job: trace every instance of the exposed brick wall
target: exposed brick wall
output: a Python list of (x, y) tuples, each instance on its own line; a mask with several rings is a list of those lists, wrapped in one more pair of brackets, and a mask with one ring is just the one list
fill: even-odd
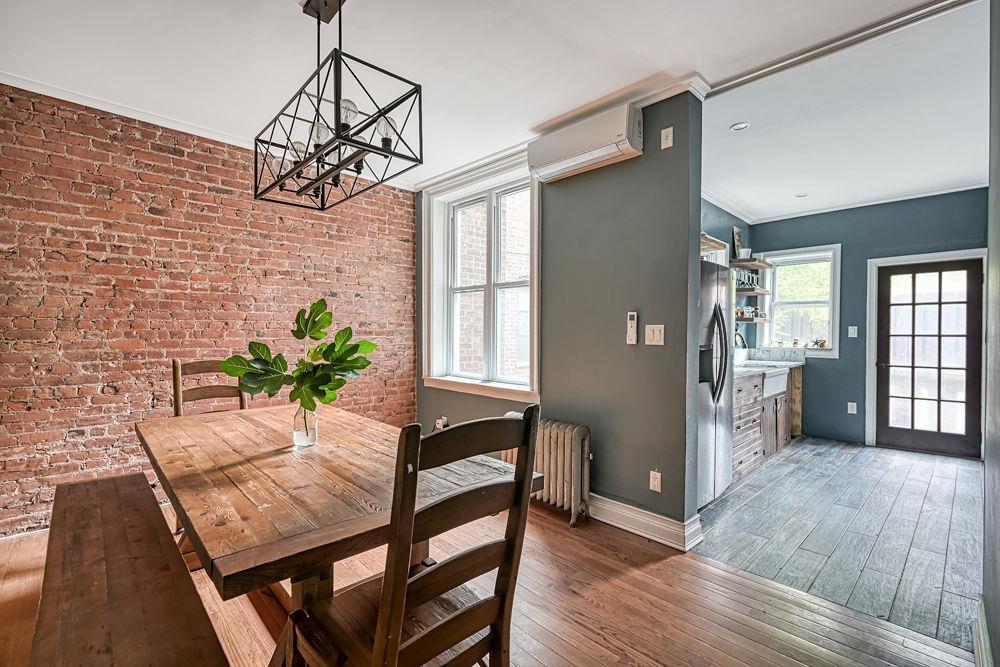
[(170, 359), (228, 356), (254, 337), (295, 355), (302, 347), (289, 333), (296, 308), (324, 296), (334, 311), (335, 325), (348, 325), (380, 345), (364, 378), (349, 383), (337, 405), (399, 425), (415, 418), (415, 219), (413, 194), (386, 186), (324, 214), (254, 201), (249, 193), (253, 158), (250, 151), (6, 86), (0, 86), (0, 465), (0, 535), (45, 524), (56, 483), (143, 468), (146, 460), (133, 433), (134, 421), (171, 414)]

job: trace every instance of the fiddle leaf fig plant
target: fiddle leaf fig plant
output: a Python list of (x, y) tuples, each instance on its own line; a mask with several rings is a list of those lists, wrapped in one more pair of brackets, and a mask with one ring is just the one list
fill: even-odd
[[(336, 332), (332, 342), (317, 343), (306, 349), (305, 356), (298, 359), (291, 371), (283, 354), (273, 354), (267, 344), (252, 340), (248, 346), (250, 357), (234, 355), (220, 363), (220, 370), (230, 376), (239, 378), (239, 389), (253, 395), (265, 393), (270, 397), (277, 395), (283, 386), (291, 386), (289, 402), (298, 402), (304, 410), (315, 411), (318, 403), (328, 404), (338, 399), (337, 391), (346, 385), (348, 380), (359, 377), (361, 372), (372, 364), (366, 356), (377, 348), (375, 343), (365, 340), (352, 342), (353, 330), (348, 326)], [(291, 334), (297, 339), (305, 341), (321, 341), (328, 336), (327, 329), (332, 325), (333, 315), (323, 298), (298, 311)]]

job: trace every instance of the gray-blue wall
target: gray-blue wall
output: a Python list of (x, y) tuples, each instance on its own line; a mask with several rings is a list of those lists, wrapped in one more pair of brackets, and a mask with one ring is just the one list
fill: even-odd
[[(838, 243), (842, 245), (841, 266), (840, 359), (808, 358), (804, 374), (803, 430), (809, 435), (853, 442), (864, 441), (866, 311), (867, 307), (867, 259), (985, 247), (987, 239), (987, 189), (978, 189), (955, 193), (856, 208), (754, 225), (752, 229), (754, 252), (769, 251)], [(847, 327), (858, 325), (858, 338), (847, 338)], [(857, 402), (857, 415), (847, 415), (847, 402)]]
[[(587, 424), (592, 430), (592, 491), (683, 521), (697, 512), (695, 497), (697, 426), (689, 401), (693, 404), (696, 388), (696, 333), (687, 321), (696, 314), (700, 275), (697, 261), (700, 224), (701, 101), (686, 92), (644, 109), (644, 152), (641, 156), (541, 187), (540, 390), (543, 416)], [(451, 422), (500, 414), (521, 404), (424, 387), (418, 378), (417, 397), (418, 420), (427, 428), (438, 415), (447, 415)], [(641, 327), (650, 323), (665, 323), (665, 347), (642, 346)], [(640, 345), (624, 344), (626, 313), (633, 310), (640, 312)], [(674, 127), (674, 147), (663, 152), (659, 146), (660, 128)], [(662, 473), (662, 494), (648, 491), (648, 472), (656, 468)], [(418, 231), (418, 263), (421, 242)]]
[(743, 233), (743, 243), (745, 247), (750, 247), (750, 240), (753, 228), (746, 222), (734, 215), (703, 199), (701, 203), (701, 231), (713, 237), (730, 244), (731, 250), (733, 243), (733, 227), (739, 227)]

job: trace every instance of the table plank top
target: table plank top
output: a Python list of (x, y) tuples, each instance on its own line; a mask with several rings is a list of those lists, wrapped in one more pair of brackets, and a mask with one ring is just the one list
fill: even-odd
[[(135, 425), (139, 438), (198, 555), (225, 600), (284, 579), (309, 576), (318, 567), (387, 543), (399, 428), (329, 406), (319, 406), (318, 441), (313, 447), (295, 448), (291, 445), (292, 418), (297, 406), (290, 405), (149, 420)], [(484, 456), (421, 473), (418, 491), (418, 507), (463, 488), (512, 477), (513, 465)], [(541, 475), (535, 475), (533, 489), (541, 488)]]

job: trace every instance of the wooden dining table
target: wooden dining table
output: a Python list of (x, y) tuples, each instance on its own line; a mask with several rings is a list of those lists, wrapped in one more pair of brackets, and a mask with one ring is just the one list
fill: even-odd
[[(289, 610), (333, 595), (333, 563), (387, 543), (399, 428), (330, 406), (319, 405), (317, 444), (299, 449), (290, 443), (295, 404), (149, 420), (135, 424), (137, 434), (199, 560), (224, 600), (291, 580), (291, 594), (280, 600)], [(420, 473), (417, 509), (461, 489), (513, 476), (513, 466), (491, 457), (481, 456)], [(414, 546), (413, 563), (429, 557), (428, 542)], [(542, 477), (535, 473), (532, 490), (541, 489)]]

